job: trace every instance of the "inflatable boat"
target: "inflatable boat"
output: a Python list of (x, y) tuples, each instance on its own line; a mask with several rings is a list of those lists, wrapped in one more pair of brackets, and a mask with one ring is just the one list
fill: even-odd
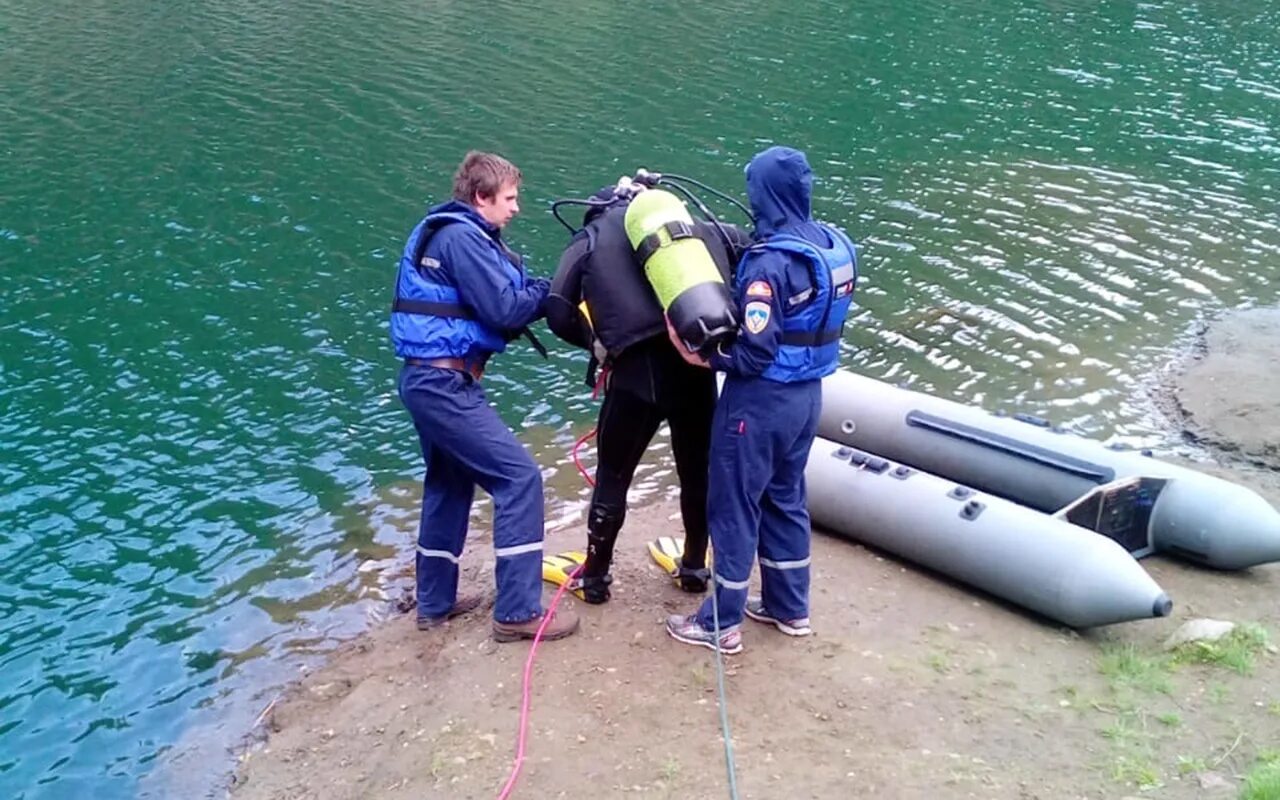
[(824, 380), (819, 436), (1053, 516), (1117, 542), (1136, 558), (1160, 551), (1218, 569), (1240, 569), (1280, 560), (1280, 514), (1264, 498), (1242, 486), (1136, 452), (1112, 449), (1099, 442), (1061, 432), (1039, 418), (1022, 415), (1001, 416), (973, 407), (919, 393), (841, 370)]

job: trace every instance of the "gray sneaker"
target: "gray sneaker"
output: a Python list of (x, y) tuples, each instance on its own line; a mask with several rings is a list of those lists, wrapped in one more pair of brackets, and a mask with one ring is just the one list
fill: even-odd
[[(671, 637), (683, 643), (705, 647), (714, 650), (718, 648), (715, 632), (704, 629), (695, 616), (672, 615), (667, 618), (666, 629)], [(740, 629), (737, 625), (721, 629), (718, 649), (724, 654), (732, 655), (742, 652), (743, 648)]]
[(799, 637), (808, 636), (812, 634), (809, 617), (805, 617), (787, 620), (780, 619), (772, 615), (765, 608), (761, 597), (750, 597), (747, 602), (745, 609), (745, 615), (754, 620), (768, 624), (772, 624), (780, 631), (790, 636)]

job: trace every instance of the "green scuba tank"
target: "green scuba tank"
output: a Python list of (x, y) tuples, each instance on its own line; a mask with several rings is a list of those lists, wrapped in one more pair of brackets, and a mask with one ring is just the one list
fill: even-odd
[(651, 189), (637, 194), (627, 208), (624, 224), (628, 238), (665, 314), (690, 352), (706, 352), (735, 334), (738, 326), (735, 308), (727, 287), (706, 246), (694, 231), (694, 222), (684, 205), (675, 195), (660, 189)]

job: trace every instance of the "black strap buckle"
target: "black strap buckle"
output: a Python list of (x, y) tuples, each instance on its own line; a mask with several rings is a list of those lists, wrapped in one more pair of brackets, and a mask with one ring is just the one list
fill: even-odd
[[(678, 220), (674, 220), (661, 225), (660, 230), (665, 230), (672, 242), (689, 238), (696, 238), (696, 232), (691, 224)], [(652, 255), (664, 245), (659, 233), (655, 232), (644, 238), (636, 248), (636, 253), (641, 263), (646, 263)]]

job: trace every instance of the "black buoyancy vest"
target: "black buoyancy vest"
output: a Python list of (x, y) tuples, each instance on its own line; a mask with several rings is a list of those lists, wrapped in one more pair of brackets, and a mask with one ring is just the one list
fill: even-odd
[[(658, 299), (648, 281), (628, 239), (624, 225), (625, 206), (610, 209), (586, 226), (589, 245), (585, 260), (578, 262), (581, 273), (581, 297), (586, 303), (594, 336), (611, 358), (615, 357), (633, 344), (665, 332), (666, 325)], [(718, 269), (727, 282), (732, 278), (734, 265), (722, 237), (711, 223), (700, 221), (695, 224), (695, 233), (706, 245)], [(730, 241), (737, 243), (743, 239), (732, 226), (725, 225)]]
[(544, 306), (547, 324), (552, 333), (562, 340), (576, 347), (592, 350), (592, 334), (590, 326), (578, 306), (582, 299), (582, 280), (584, 269), (587, 263), (594, 232), (583, 229), (575, 234), (570, 244), (562, 254), (551, 284)]

